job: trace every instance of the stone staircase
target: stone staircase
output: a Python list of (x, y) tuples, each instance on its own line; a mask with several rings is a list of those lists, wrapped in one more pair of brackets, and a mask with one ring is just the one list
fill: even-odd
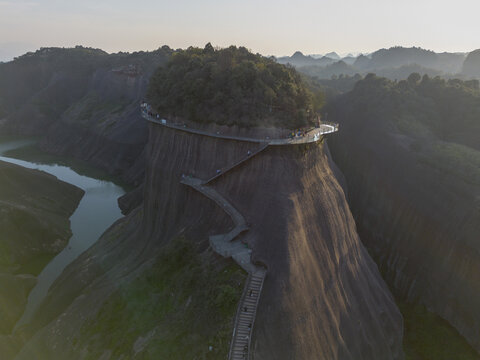
[(225, 211), (232, 219), (235, 227), (226, 233), (209, 236), (209, 242), (213, 250), (220, 255), (227, 258), (230, 257), (246, 271), (250, 274), (249, 275), (238, 307), (234, 325), (234, 329), (230, 348), (229, 359), (249, 359), (251, 336), (255, 320), (258, 304), (266, 274), (266, 269), (255, 265), (251, 261), (251, 254), (252, 250), (245, 244), (238, 240), (239, 235), (249, 230), (249, 228), (242, 214), (218, 192), (207, 184), (248, 160), (262, 151), (269, 145), (267, 144), (261, 144), (255, 151), (248, 153), (245, 157), (228, 167), (221, 173), (211, 177), (207, 181), (189, 176), (182, 176), (181, 183), (191, 187), (213, 201)]
[(249, 359), (252, 332), (256, 316), (256, 313), (266, 273), (266, 269), (257, 268), (257, 270), (249, 275), (245, 289), (237, 311), (229, 356), (229, 360), (242, 360)]
[(189, 128), (186, 124), (174, 124), (164, 119), (160, 119), (142, 110), (142, 116), (149, 121), (165, 127), (194, 134), (227, 140), (242, 141), (260, 145), (253, 152), (249, 152), (242, 158), (211, 177), (205, 180), (195, 178), (188, 176), (182, 176), (181, 183), (193, 188), (214, 202), (230, 215), (235, 225), (228, 233), (209, 236), (210, 244), (214, 251), (224, 257), (230, 257), (249, 273), (242, 297), (237, 310), (229, 355), (230, 360), (250, 359), (250, 351), (251, 337), (256, 316), (257, 309), (267, 270), (251, 263), (251, 250), (238, 239), (239, 235), (249, 230), (248, 224), (238, 210), (214, 189), (207, 185), (258, 154), (271, 145), (293, 145), (309, 143), (320, 141), (324, 135), (338, 131), (338, 124), (321, 124), (319, 128), (314, 128), (302, 137), (270, 139), (266, 137), (265, 139), (241, 137), (208, 132), (198, 129)]
[(249, 154), (248, 154), (243, 158), (237, 162), (228, 167), (224, 169), (219, 169), (222, 171), (221, 172), (212, 177), (206, 181), (205, 180), (205, 184), (207, 184), (213, 181), (219, 177), (222, 176), (234, 168), (247, 161), (253, 157), (261, 152), (269, 146), (269, 145), (270, 144), (266, 143), (265, 144), (261, 144), (257, 149)]

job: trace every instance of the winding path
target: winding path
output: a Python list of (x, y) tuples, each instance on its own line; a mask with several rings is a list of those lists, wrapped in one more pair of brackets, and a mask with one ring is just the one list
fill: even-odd
[(220, 255), (226, 258), (230, 257), (249, 274), (242, 296), (237, 309), (237, 313), (235, 318), (229, 355), (230, 360), (242, 359), (244, 360), (249, 358), (250, 350), (251, 336), (255, 320), (258, 304), (267, 270), (253, 264), (251, 260), (251, 250), (236, 237), (249, 230), (249, 226), (241, 213), (219, 193), (214, 188), (207, 186), (207, 184), (237, 166), (264, 150), (269, 144), (261, 145), (257, 150), (236, 162), (225, 171), (212, 177), (207, 180), (203, 180), (189, 176), (182, 176), (181, 183), (191, 187), (213, 201), (227, 213), (232, 219), (234, 223), (234, 228), (227, 233), (214, 235), (209, 236), (209, 242), (213, 250)]
[(262, 143), (275, 146), (282, 145), (293, 145), (311, 143), (316, 142), (322, 139), (323, 135), (329, 134), (338, 131), (338, 124), (330, 124), (322, 123), (319, 127), (311, 129), (303, 136), (288, 138), (284, 138), (270, 139), (269, 137), (261, 138), (256, 138), (237, 136), (227, 135), (219, 133), (213, 133), (198, 129), (188, 127), (184, 124), (179, 124), (170, 122), (164, 119), (160, 119), (150, 115), (146, 111), (141, 111), (142, 117), (148, 121), (170, 128), (181, 131), (195, 134), (205, 136), (229, 140), (243, 141), (257, 143)]
[(182, 175), (181, 183), (191, 187), (219, 205), (232, 219), (235, 227), (226, 233), (209, 236), (209, 243), (214, 251), (226, 258), (230, 257), (245, 270), (249, 273), (247, 281), (236, 314), (229, 355), (229, 360), (244, 360), (250, 358), (250, 347), (253, 328), (255, 321), (257, 309), (267, 270), (252, 263), (251, 258), (251, 250), (238, 239), (239, 235), (249, 230), (249, 226), (241, 213), (217, 191), (208, 184), (257, 155), (271, 145), (291, 145), (311, 143), (321, 140), (324, 135), (338, 131), (338, 124), (322, 124), (317, 128), (311, 130), (301, 137), (278, 139), (264, 139), (225, 135), (187, 127), (183, 124), (177, 124), (171, 123), (164, 119), (155, 118), (144, 111), (141, 111), (143, 117), (150, 122), (173, 129), (199, 135), (229, 140), (244, 141), (259, 144), (258, 148), (252, 152), (248, 152), (245, 156), (225, 168), (219, 169), (216, 174), (205, 180), (200, 179), (189, 176)]

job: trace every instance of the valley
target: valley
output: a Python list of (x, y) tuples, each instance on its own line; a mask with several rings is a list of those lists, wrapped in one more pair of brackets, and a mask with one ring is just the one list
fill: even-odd
[[(0, 341), (0, 350), (7, 359), (131, 359), (170, 358), (224, 359), (245, 356), (256, 359), (429, 360), (478, 359), (478, 225), (479, 167), (478, 82), (408, 74), (405, 81), (389, 80), (372, 74), (325, 79), (307, 78), (273, 60), (233, 46), (221, 50), (208, 46), (177, 51), (164, 46), (153, 52), (110, 54), (87, 48), (42, 50), (0, 67), (5, 80), (0, 85), (0, 103), (18, 105), (2, 107), (1, 133), (39, 137), (38, 145), (25, 142), (4, 148), (4, 154), (24, 160), (0, 159), (49, 172), (81, 189), (68, 191), (84, 197), (71, 202), (56, 230), (62, 240), (52, 253), (35, 255), (35, 262), (11, 265), (2, 284), (16, 292), (2, 303), (17, 308)], [(398, 48), (362, 60), (365, 71), (377, 71), (379, 64), (411, 68)], [(411, 50), (408, 56), (425, 55), (431, 63), (461, 71), (465, 55), (440, 56)], [(151, 100), (156, 113), (140, 111)], [(43, 74), (41, 78), (28, 78), (26, 69)], [(266, 272), (252, 281), (256, 268)], [(69, 241), (68, 218), (74, 235)], [(240, 305), (256, 312), (253, 318)], [(259, 294), (249, 300), (248, 289)], [(31, 81), (29, 89), (20, 84)]]

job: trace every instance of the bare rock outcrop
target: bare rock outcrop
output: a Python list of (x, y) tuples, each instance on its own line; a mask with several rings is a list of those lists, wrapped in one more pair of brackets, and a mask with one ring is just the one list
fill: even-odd
[[(342, 189), (329, 166), (323, 143), (315, 145), (271, 147), (214, 181), (211, 185), (226, 198), (246, 217), (251, 229), (243, 239), (253, 250), (253, 260), (266, 266), (268, 272), (259, 306), (253, 339), (254, 359), (343, 359), (367, 360), (403, 359), (402, 342), (403, 325), (401, 315), (377, 268), (360, 241)], [(180, 233), (200, 247), (208, 248), (208, 235), (225, 232), (232, 226), (231, 219), (214, 203), (196, 191), (180, 183), (182, 174), (190, 174), (199, 178), (207, 178), (218, 169), (237, 161), (259, 144), (210, 138), (178, 131), (151, 124), (149, 142), (146, 148), (147, 162), (143, 204), (111, 228), (94, 247), (69, 266), (55, 284), (30, 331), (33, 336), (16, 359), (26, 359), (38, 347), (53, 360), (66, 354), (80, 359), (79, 349), (72, 352), (74, 333), (70, 330), (95, 317), (102, 300), (115, 287), (131, 278), (156, 255), (159, 249)]]

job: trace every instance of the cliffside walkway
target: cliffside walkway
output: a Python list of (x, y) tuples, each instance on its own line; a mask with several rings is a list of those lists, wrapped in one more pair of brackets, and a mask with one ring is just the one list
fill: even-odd
[(217, 174), (208, 179), (205, 183), (207, 184), (211, 182), (221, 176), (222, 176), (229, 171), (247, 161), (267, 148), (269, 144), (264, 143), (266, 144), (261, 144), (257, 149), (250, 153), (247, 153), (243, 158), (224, 169), (222, 168), (220, 173)]
[(175, 124), (151, 115), (142, 109), (142, 116), (148, 121), (169, 128), (194, 134), (227, 140), (244, 141), (259, 144), (258, 148), (248, 152), (245, 156), (225, 168), (218, 169), (216, 174), (205, 180), (183, 175), (180, 183), (191, 187), (219, 205), (232, 219), (235, 227), (226, 233), (209, 236), (209, 243), (214, 251), (224, 257), (230, 257), (245, 270), (249, 273), (247, 281), (236, 314), (229, 355), (229, 360), (241, 360), (250, 359), (250, 353), (251, 337), (256, 316), (257, 309), (267, 270), (252, 263), (251, 258), (252, 250), (238, 239), (239, 235), (249, 230), (249, 226), (241, 213), (217, 191), (208, 184), (244, 163), (272, 145), (293, 145), (317, 142), (322, 139), (323, 135), (338, 131), (338, 124), (323, 124), (309, 131), (302, 136), (280, 139), (271, 139), (267, 137), (261, 139), (212, 133), (199, 129), (189, 128), (183, 124)]
[[(251, 250), (237, 238), (241, 233), (249, 230), (248, 224), (246, 223), (245, 219), (237, 209), (214, 189), (205, 184), (210, 182), (188, 176), (182, 176), (181, 183), (191, 187), (213, 201), (225, 211), (232, 219), (234, 223), (234, 228), (227, 233), (209, 236), (209, 242), (213, 250), (223, 257), (230, 257), (249, 274), (236, 314), (229, 355), (230, 360), (241, 360), (249, 359), (251, 338), (256, 315), (258, 304), (266, 274), (266, 269), (254, 265), (251, 261)], [(236, 163), (237, 165), (243, 163), (245, 159)], [(262, 147), (257, 153), (264, 149)]]
[(183, 124), (172, 123), (165, 119), (160, 119), (150, 115), (146, 111), (141, 111), (143, 117), (148, 121), (170, 128), (185, 132), (211, 137), (229, 140), (244, 141), (249, 142), (264, 143), (268, 145), (278, 146), (283, 145), (293, 145), (311, 143), (319, 141), (322, 139), (323, 135), (329, 134), (338, 131), (338, 124), (321, 124), (318, 128), (314, 128), (309, 131), (303, 136), (298, 136), (291, 138), (284, 138), (270, 139), (269, 137), (261, 138), (255, 138), (238, 136), (226, 135), (219, 133), (213, 133), (198, 129), (190, 128)]
[(237, 309), (237, 313), (234, 322), (234, 328), (230, 345), (229, 360), (249, 359), (251, 338), (258, 305), (266, 273), (266, 269), (253, 264), (251, 260), (251, 250), (237, 238), (241, 234), (249, 230), (248, 224), (243, 216), (235, 207), (213, 188), (207, 185), (207, 184), (258, 154), (266, 148), (269, 144), (262, 144), (258, 148), (230, 166), (229, 166), (221, 173), (204, 180), (188, 176), (183, 175), (180, 183), (191, 187), (213, 201), (227, 213), (232, 218), (234, 225), (233, 229), (226, 233), (209, 236), (209, 242), (213, 250), (220, 255), (227, 258), (230, 257), (249, 274), (242, 296)]
[(245, 270), (249, 273), (253, 273), (259, 271), (258, 267), (252, 264), (250, 260), (251, 254), (251, 250), (244, 244), (240, 241), (236, 240), (238, 236), (249, 229), (248, 225), (243, 217), (238, 210), (214, 189), (205, 185), (203, 180), (187, 176), (182, 178), (181, 183), (189, 186), (193, 188), (216, 203), (220, 207), (231, 217), (234, 223), (234, 228), (228, 232), (223, 234), (213, 235), (209, 236), (209, 242), (215, 252), (226, 258), (231, 257)]

